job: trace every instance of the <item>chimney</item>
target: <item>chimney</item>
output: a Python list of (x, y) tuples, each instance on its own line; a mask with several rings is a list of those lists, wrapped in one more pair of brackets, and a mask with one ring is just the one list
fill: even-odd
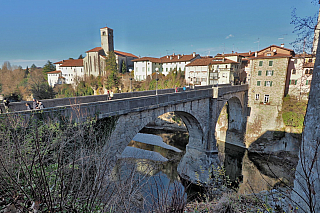
[(170, 56), (170, 60), (172, 60), (172, 56)]
[(196, 53), (197, 52), (193, 52), (193, 57), (195, 57)]
[(282, 43), (281, 45), (282, 49), (284, 47), (284, 43)]
[(169, 58), (168, 54), (166, 57)]
[(172, 56), (175, 56), (175, 53), (173, 53)]
[(251, 49), (249, 52), (249, 55), (251, 55)]
[(180, 54), (176, 56), (178, 56), (178, 59), (180, 59)]
[(235, 51), (232, 51), (232, 55), (234, 52)]
[(257, 57), (257, 50), (255, 53), (255, 57)]

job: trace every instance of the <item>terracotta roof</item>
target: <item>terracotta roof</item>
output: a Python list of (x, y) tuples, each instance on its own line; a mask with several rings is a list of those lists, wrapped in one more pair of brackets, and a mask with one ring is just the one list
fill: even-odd
[(185, 66), (205, 66), (215, 64), (237, 64), (239, 63), (232, 60), (226, 59), (223, 60), (223, 58), (200, 58), (202, 59), (197, 59), (190, 63)]
[(188, 55), (184, 55), (178, 54), (179, 55), (174, 54), (172, 55), (170, 55), (164, 56), (160, 58), (162, 62), (162, 63), (179, 62), (186, 62), (190, 61), (198, 56), (200, 55), (196, 53), (194, 57), (193, 54)]
[(124, 56), (138, 58), (138, 57), (130, 53), (123, 52), (115, 50), (114, 51), (115, 54)]
[(62, 64), (64, 60), (61, 61), (53, 63), (54, 64)]
[(114, 29), (112, 29), (108, 27), (104, 27), (99, 29), (105, 29), (105, 28), (113, 30)]
[(277, 54), (273, 56), (268, 56), (260, 55), (259, 57), (259, 55), (256, 57), (249, 57), (248, 59), (252, 60), (257, 59), (261, 59), (276, 58), (287, 58), (292, 57), (292, 55), (286, 54)]
[(219, 54), (217, 54), (216, 57), (229, 56), (238, 56), (249, 57), (254, 55), (256, 53), (249, 51), (251, 52), (239, 53), (235, 52), (235, 53)]
[(261, 52), (269, 48), (274, 47), (275, 47), (285, 50), (292, 52), (294, 51), (291, 49), (286, 48), (275, 45), (270, 45), (272, 46), (269, 46), (265, 48), (258, 51), (259, 52)]
[(83, 65), (83, 59), (68, 59), (70, 60), (65, 60), (62, 65), (59, 66), (61, 67), (82, 67)]
[(85, 52), (98, 52), (104, 49), (101, 47), (96, 47), (92, 49)]
[(148, 61), (156, 63), (162, 63), (160, 59), (159, 58), (147, 57), (143, 57), (141, 58), (140, 58), (132, 60), (134, 62), (144, 61)]
[(306, 68), (313, 68), (314, 67), (314, 63), (310, 62), (308, 63), (304, 63), (303, 67)]
[(296, 53), (295, 58), (312, 58), (316, 56), (312, 54), (308, 54), (304, 53), (302, 54), (297, 54)]
[(59, 70), (57, 71), (46, 72), (48, 73), (46, 74), (54, 74), (61, 73), (61, 71)]

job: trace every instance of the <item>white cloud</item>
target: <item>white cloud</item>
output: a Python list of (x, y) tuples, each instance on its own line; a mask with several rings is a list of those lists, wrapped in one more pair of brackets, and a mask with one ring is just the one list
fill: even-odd
[(224, 39), (229, 39), (230, 38), (235, 36), (231, 34), (230, 34)]

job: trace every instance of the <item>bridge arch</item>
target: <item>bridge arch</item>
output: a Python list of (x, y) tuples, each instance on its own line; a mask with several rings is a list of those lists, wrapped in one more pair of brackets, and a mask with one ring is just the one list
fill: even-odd
[(174, 106), (170, 107), (165, 107), (157, 109), (139, 112), (133, 113), (128, 114), (119, 116), (114, 129), (111, 134), (108, 140), (107, 147), (106, 145), (107, 152), (112, 153), (116, 160), (122, 153), (126, 147), (137, 133), (151, 122), (157, 118), (165, 113), (170, 112), (175, 112), (183, 121), (186, 126), (189, 136), (188, 146), (192, 147), (196, 147), (199, 149), (205, 149), (206, 145), (206, 142), (204, 142), (205, 135), (200, 121), (199, 120), (198, 115), (193, 114), (192, 107), (184, 106), (185, 107)]
[(219, 113), (215, 122), (215, 132), (216, 140), (219, 141), (227, 142), (227, 143), (243, 147), (245, 147), (245, 143), (244, 139), (246, 124), (246, 119), (247, 111), (246, 113), (247, 105), (247, 100), (243, 97), (247, 94), (243, 93), (237, 93), (235, 94), (229, 94), (225, 95), (218, 105), (217, 113)]

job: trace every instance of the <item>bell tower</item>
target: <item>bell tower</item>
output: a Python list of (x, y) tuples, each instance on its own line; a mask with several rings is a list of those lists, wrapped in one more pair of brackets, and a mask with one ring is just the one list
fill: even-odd
[(113, 33), (113, 29), (106, 27), (100, 29), (101, 37), (101, 46), (103, 49), (106, 55), (108, 51), (114, 51)]

